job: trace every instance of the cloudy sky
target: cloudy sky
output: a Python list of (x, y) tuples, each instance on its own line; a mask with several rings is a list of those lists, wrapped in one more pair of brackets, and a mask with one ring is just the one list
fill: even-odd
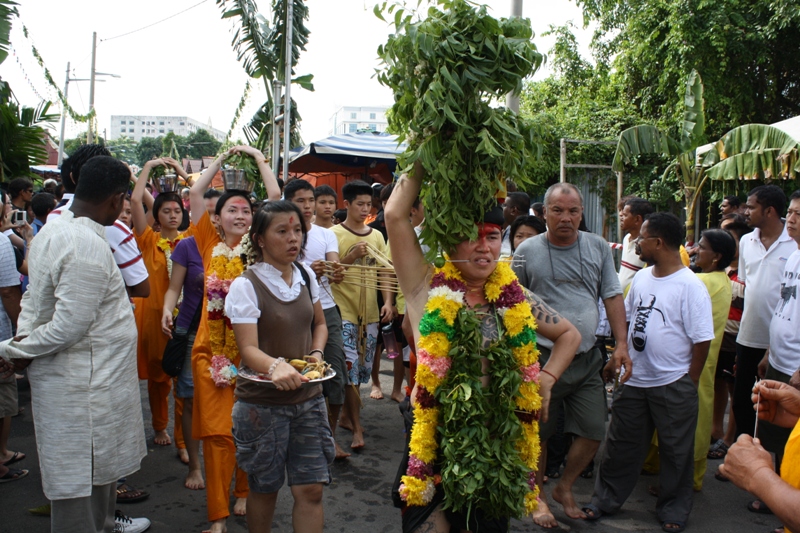
[[(232, 22), (220, 19), (221, 10), (213, 0), (139, 0), (135, 2), (116, 0), (28, 0), (19, 6), (20, 18), (15, 20), (11, 38), (14, 53), (0, 67), (0, 76), (9, 83), (23, 105), (36, 105), (40, 96), (56, 101), (56, 93), (49, 87), (31, 52), (31, 42), (37, 47), (57, 84), (63, 89), (67, 61), (71, 63), (72, 78), (90, 77), (92, 32), (98, 32), (96, 71), (121, 75), (96, 85), (95, 98), (100, 133), (109, 128), (111, 114), (188, 116), (227, 132), (247, 78), (231, 47)], [(376, 49), (387, 37), (391, 28), (373, 15), (374, 0), (306, 0), (310, 15), (307, 23), (312, 36), (295, 72), (314, 75), (315, 93), (292, 87), (302, 118), (302, 135), (306, 143), (326, 137), (331, 129), (330, 118), (343, 105), (391, 105), (391, 94), (372, 77), (378, 64)], [(536, 36), (534, 41), (541, 52), (548, 52), (553, 39), (540, 37), (550, 24), (559, 25), (569, 21), (582, 28), (581, 10), (570, 0), (523, 0), (523, 16), (531, 19)], [(86, 113), (89, 105), (89, 82), (72, 82), (69, 88), (69, 102), (77, 112)], [(240, 127), (264, 101), (263, 81), (256, 79)], [(508, 16), (511, 8), (511, 0), (487, 0), (494, 16)], [(66, 137), (73, 137), (86, 128), (68, 119)], [(578, 31), (582, 47), (586, 50), (590, 36), (588, 31)], [(258, 1), (263, 14), (269, 19), (269, 0)], [(173, 15), (177, 16), (146, 29), (135, 31)], [(22, 23), (28, 28), (32, 42), (23, 36)], [(547, 75), (547, 66), (535, 76)]]

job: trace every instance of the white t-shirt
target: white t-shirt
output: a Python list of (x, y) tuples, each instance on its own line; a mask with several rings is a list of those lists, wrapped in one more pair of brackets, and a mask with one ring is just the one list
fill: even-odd
[[(261, 313), (258, 307), (258, 299), (253, 285), (247, 278), (239, 276), (232, 282), (227, 296), (225, 300), (225, 314), (230, 320), (232, 324), (253, 324), (257, 323)], [(267, 263), (258, 262), (247, 269), (254, 271), (259, 280), (263, 282), (274, 296), (283, 302), (290, 302), (296, 299), (301, 291), (306, 291), (305, 284), (301, 273), (297, 266), (293, 264), (293, 273), (291, 287), (284, 281), (279, 270)], [(314, 274), (309, 268), (304, 266), (310, 277), (312, 302), (315, 303), (320, 300), (319, 287)]]
[(765, 249), (760, 239), (760, 232), (758, 228), (741, 238), (739, 248), (738, 278), (745, 286), (745, 295), (744, 308), (736, 343), (752, 348), (767, 349), (770, 343), (769, 337), (770, 323), (774, 311), (780, 299), (780, 287), (782, 276), (788, 257), (797, 250), (797, 244), (788, 235), (785, 226), (780, 236), (772, 245), (769, 250)]
[[(307, 236), (307, 241), (302, 262), (309, 267), (314, 261), (321, 260), (326, 260), (327, 253), (334, 252), (338, 254), (339, 250), (338, 243), (336, 236), (331, 230), (323, 227), (312, 224)], [(319, 299), (323, 310), (331, 308), (336, 305), (333, 299), (329, 281), (326, 275), (319, 279), (320, 291)]]
[(800, 314), (800, 306), (797, 293), (800, 275), (800, 250), (795, 249), (787, 261), (780, 284), (779, 295), (779, 300), (774, 310), (769, 329), (769, 362), (772, 367), (785, 374), (791, 375), (800, 368)]
[[(18, 287), (20, 284), (20, 275), (16, 268), (16, 261), (13, 246), (8, 238), (4, 236), (0, 236), (0, 287)], [(5, 340), (10, 339), (13, 335), (13, 327), (10, 319), (3, 305), (0, 303), (0, 340)]]
[(621, 288), (624, 294), (636, 273), (646, 265), (635, 252), (635, 242), (630, 240), (630, 234), (626, 234), (623, 239), (622, 248), (622, 254), (618, 276)]
[(628, 347), (633, 366), (633, 373), (627, 384), (636, 387), (649, 388), (662, 386), (675, 382), (688, 372), (691, 364), (693, 345), (715, 339), (710, 295), (702, 282), (689, 268), (683, 268), (666, 277), (654, 277), (652, 266), (642, 270), (635, 275), (625, 301), (626, 312), (629, 323)]
[[(121, 272), (126, 286), (132, 287), (148, 279), (148, 273), (132, 232), (123, 223), (116, 221), (113, 226), (105, 226), (105, 236), (110, 245), (114, 259)], [(50, 212), (47, 218), (48, 223), (60, 216), (63, 210), (69, 209), (73, 202), (74, 195), (65, 193), (63, 199), (68, 200), (66, 204)]]

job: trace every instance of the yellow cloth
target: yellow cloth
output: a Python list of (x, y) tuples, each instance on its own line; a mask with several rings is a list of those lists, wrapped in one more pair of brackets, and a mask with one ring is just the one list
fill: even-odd
[(687, 251), (683, 245), (681, 245), (680, 248), (680, 253), (682, 264), (687, 267), (690, 265), (690, 259), (689, 255)]
[(713, 414), (714, 384), (717, 361), (731, 302), (731, 282), (723, 270), (710, 273), (698, 274), (698, 278), (705, 284), (711, 298), (715, 338), (711, 342), (708, 354), (698, 385), (698, 419), (695, 437), (694, 466), (694, 490), (698, 491), (702, 489), (703, 480), (707, 466), (707, 456), (710, 439)]
[[(342, 319), (357, 324), (363, 324), (376, 323), (380, 321), (380, 313), (377, 302), (377, 288), (368, 288), (358, 285), (365, 282), (369, 285), (376, 286), (377, 280), (376, 270), (349, 268), (346, 272), (344, 283), (332, 284), (332, 290), (335, 302), (340, 308)], [(388, 248), (381, 233), (369, 227), (369, 232), (361, 235), (354, 233), (343, 225), (339, 224), (331, 228), (338, 240), (340, 259), (348, 255), (355, 245), (364, 241), (384, 254), (388, 254)], [(356, 260), (353, 265), (379, 266), (375, 259), (369, 255)], [(366, 314), (363, 321), (359, 322), (359, 307), (363, 290), (366, 301)]]
[[(785, 446), (783, 460), (781, 464), (781, 479), (796, 489), (800, 489), (800, 419), (795, 426)], [(784, 532), (788, 533), (792, 533), (787, 527)]]
[[(395, 305), (399, 315), (405, 315), (406, 303), (405, 298), (403, 294), (400, 290), (398, 284), (398, 291), (395, 297)], [(391, 260), (392, 257), (391, 252), (388, 241), (387, 240), (387, 254)]]

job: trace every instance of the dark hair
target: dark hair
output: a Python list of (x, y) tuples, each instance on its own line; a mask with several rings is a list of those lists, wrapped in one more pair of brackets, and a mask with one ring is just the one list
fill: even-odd
[(730, 196), (726, 196), (722, 199), (726, 200), (731, 207), (737, 208), (741, 205), (741, 201), (737, 196), (733, 195), (728, 195)]
[(789, 199), (790, 203), (792, 200), (799, 199), (800, 197), (800, 189), (799, 189), (795, 191), (790, 195)]
[(354, 180), (345, 184), (342, 188), (342, 193), (344, 201), (353, 202), (357, 196), (364, 195), (373, 196), (373, 191), (372, 187), (362, 180)]
[(713, 252), (722, 254), (716, 266), (716, 270), (723, 270), (730, 265), (736, 253), (736, 242), (733, 236), (727, 230), (713, 229), (706, 229), (701, 234), (701, 238), (704, 238), (711, 248)]
[(65, 189), (63, 183), (59, 183), (56, 187), (55, 190), (55, 194), (56, 198), (60, 200), (63, 196)]
[(647, 200), (637, 197), (630, 197), (625, 202), (623, 207), (625, 206), (629, 207), (629, 211), (635, 216), (641, 216), (643, 220), (650, 214), (655, 212), (653, 205)]
[(219, 198), (222, 194), (219, 190), (212, 188), (208, 188), (203, 195), (203, 198), (206, 199)]
[(334, 212), (333, 217), (335, 217), (340, 223), (345, 221), (347, 217), (347, 210), (345, 209), (339, 209)]
[(774, 208), (779, 217), (785, 213), (786, 205), (786, 196), (782, 189), (775, 185), (762, 185), (754, 188), (748, 193), (748, 197), (755, 196), (758, 203), (765, 209), (770, 207)]
[(153, 206), (153, 215), (156, 222), (161, 223), (159, 219), (159, 212), (163, 205), (170, 202), (176, 202), (181, 209), (182, 213), (184, 210), (183, 204), (180, 197), (178, 193), (172, 192), (166, 192), (158, 195), (155, 199)]
[(4, 212), (7, 194), (5, 190), (4, 189), (0, 189), (0, 197), (2, 200), (2, 209), (0, 209), (0, 212)]
[(418, 195), (412, 204), (412, 208), (415, 209), (419, 209), (419, 208), (421, 201), (419, 195)]
[(535, 216), (525, 215), (521, 215), (514, 220), (510, 226), (509, 233), (509, 237), (512, 249), (512, 252), (515, 251), (514, 240), (514, 236), (517, 230), (522, 226), (527, 226), (532, 228), (539, 234), (546, 233), (546, 227), (543, 221)]
[(215, 215), (220, 216), (225, 204), (231, 199), (235, 197), (240, 197), (246, 199), (252, 206), (251, 197), (247, 191), (231, 189), (220, 195), (219, 199), (215, 207)]
[(315, 200), (321, 196), (332, 196), (338, 202), (338, 196), (334, 189), (328, 185), (320, 185), (315, 188)]
[(39, 218), (47, 217), (45, 216), (54, 209), (56, 204), (56, 199), (54, 195), (46, 192), (40, 192), (33, 197), (31, 201), (31, 208), (35, 216)]
[(670, 213), (660, 212), (648, 215), (645, 220), (648, 224), (648, 231), (651, 237), (657, 237), (662, 239), (668, 247), (675, 250), (679, 250), (684, 238), (684, 227), (680, 220), (674, 215)]
[(115, 195), (128, 192), (130, 180), (130, 169), (122, 162), (110, 156), (96, 156), (83, 163), (81, 170), (84, 178), (77, 183), (75, 194), (75, 198), (96, 205), (100, 204)]
[(8, 193), (12, 199), (12, 200), (16, 198), (23, 192), (33, 187), (33, 182), (29, 179), (24, 177), (20, 177), (14, 179), (9, 182), (7, 189)]
[[(730, 213), (722, 216), (720, 224), (720, 229), (723, 229), (736, 235), (737, 239), (741, 239), (745, 235), (753, 231), (753, 229), (746, 222), (744, 217), (737, 213)], [(730, 220), (733, 222), (722, 228), (722, 223)]]
[(541, 202), (536, 202), (531, 205), (531, 208), (536, 216), (538, 217), (543, 216), (544, 210), (543, 212), (544, 206), (545, 205)]
[(285, 213), (297, 215), (302, 231), (302, 240), (298, 260), (303, 258), (307, 242), (307, 232), (306, 225), (302, 223), (303, 217), (302, 213), (297, 205), (288, 200), (281, 200), (277, 201), (270, 201), (257, 210), (254, 215), (249, 234), (250, 238), (255, 254), (259, 261), (263, 261), (262, 253), (257, 244), (257, 236), (262, 234), (267, 231), (275, 215), (281, 213)]
[(510, 207), (516, 207), (520, 211), (527, 214), (530, 204), (530, 199), (527, 193), (523, 192), (512, 192), (508, 194), (505, 203)]
[(307, 190), (313, 193), (315, 192), (313, 185), (309, 182), (300, 178), (296, 178), (288, 182), (285, 186), (283, 190), (284, 199), (289, 201), (293, 200), (296, 193), (302, 190)]
[(381, 189), (380, 196), (380, 201), (383, 202), (387, 202), (393, 191), (394, 187), (394, 183), (390, 183), (390, 184), (385, 186)]
[[(77, 189), (77, 184), (80, 178), (82, 168), (87, 161), (96, 156), (111, 156), (110, 151), (102, 145), (96, 144), (87, 144), (79, 147), (68, 159), (69, 163), (67, 166), (68, 171), (65, 177), (64, 172), (64, 165), (62, 162), (62, 181), (68, 193), (75, 193)], [(130, 170), (128, 174), (130, 178)]]

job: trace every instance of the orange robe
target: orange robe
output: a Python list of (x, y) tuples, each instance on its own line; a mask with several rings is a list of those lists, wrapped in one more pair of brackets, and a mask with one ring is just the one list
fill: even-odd
[[(164, 297), (169, 287), (169, 274), (165, 253), (156, 245), (161, 236), (148, 226), (143, 233), (135, 237), (147, 269), (150, 288), (150, 295), (146, 298), (134, 298), (135, 308), (134, 313), (139, 334), (138, 341), (137, 359), (139, 378), (148, 380), (148, 395), (152, 416), (153, 430), (160, 431), (166, 429), (168, 422), (168, 397), (171, 387), (171, 377), (163, 372), (161, 363), (168, 338), (161, 330), (161, 320)], [(177, 448), (185, 448), (180, 420), (182, 411), (182, 399), (176, 398), (176, 407), (174, 431)], [(194, 230), (190, 229), (183, 235), (190, 236)]]
[[(192, 435), (194, 439), (202, 439), (206, 468), (206, 485), (208, 520), (213, 521), (229, 516), (229, 495), (232, 476), (236, 470), (236, 485), (234, 493), (237, 498), (246, 497), (248, 490), (245, 473), (236, 466), (235, 448), (232, 432), (232, 412), (234, 401), (234, 386), (224, 387), (217, 387), (211, 377), (210, 369), (212, 356), (207, 313), (203, 311), (196, 336), (192, 353), (192, 365), (194, 384)], [(194, 237), (208, 277), (213, 249), (221, 240), (207, 213), (204, 213), (200, 221), (194, 228)], [(202, 305), (205, 311), (207, 305), (207, 294), (204, 294)], [(240, 362), (240, 356), (232, 362), (238, 367)], [(214, 466), (209, 470), (209, 463)]]

